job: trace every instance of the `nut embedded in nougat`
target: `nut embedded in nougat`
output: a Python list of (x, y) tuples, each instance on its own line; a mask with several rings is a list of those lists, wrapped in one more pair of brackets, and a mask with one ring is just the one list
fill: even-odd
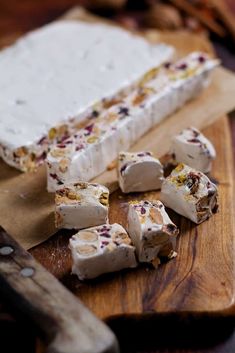
[(65, 186), (61, 189), (56, 191), (55, 198), (55, 222), (56, 228), (79, 229), (98, 225), (107, 222), (108, 218), (109, 196), (109, 190), (104, 186), (99, 184), (80, 182)]
[(197, 224), (201, 223), (209, 218), (212, 214), (216, 212), (218, 207), (217, 200), (218, 193), (216, 185), (212, 183), (208, 177), (201, 172), (191, 168), (181, 162), (163, 182), (161, 192), (161, 201), (168, 207)]
[(148, 201), (134, 201), (129, 203), (128, 222), (128, 232), (136, 248), (137, 255), (140, 262), (150, 262), (155, 266), (160, 263), (160, 258), (162, 257), (170, 259), (177, 255), (175, 251), (176, 238), (179, 232), (178, 228), (171, 220), (165, 210), (164, 206), (161, 201), (156, 201), (152, 202)]
[(134, 246), (131, 244), (131, 240), (123, 227), (116, 223), (111, 225), (107, 224), (82, 230), (71, 237), (69, 246), (71, 250), (73, 263), (72, 268), (72, 273), (76, 274), (80, 280), (94, 278), (102, 274), (110, 272), (118, 271), (125, 268), (136, 267), (137, 265)]

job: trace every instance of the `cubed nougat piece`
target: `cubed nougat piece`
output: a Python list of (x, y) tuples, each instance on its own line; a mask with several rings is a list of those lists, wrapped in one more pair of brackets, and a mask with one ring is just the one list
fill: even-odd
[(133, 201), (129, 203), (128, 222), (128, 231), (136, 250), (139, 262), (151, 262), (156, 268), (160, 261), (161, 258), (171, 259), (177, 255), (176, 251), (175, 253), (176, 238), (179, 232), (178, 228), (171, 220), (166, 212), (163, 203), (157, 200), (153, 202), (147, 201)]
[(107, 224), (82, 230), (70, 238), (70, 247), (72, 254), (73, 265), (72, 266), (72, 273), (77, 275), (80, 280), (95, 278), (100, 275), (105, 273), (118, 271), (125, 268), (136, 267), (137, 263), (135, 256), (135, 249), (131, 242), (131, 240), (124, 228), (116, 223), (111, 225)]
[(210, 172), (212, 164), (212, 160), (215, 159), (216, 155), (215, 149), (211, 142), (198, 130), (193, 127), (185, 129), (179, 134), (173, 137), (171, 149), (173, 160), (177, 163), (183, 163), (204, 173)]
[(218, 207), (217, 200), (218, 193), (216, 185), (210, 181), (210, 179), (203, 173), (181, 163), (171, 173), (163, 182), (161, 192), (161, 200), (166, 206), (197, 224), (201, 223), (209, 218), (212, 214), (216, 212)]
[(105, 186), (99, 184), (83, 182), (78, 182), (63, 187), (62, 189), (56, 191), (55, 198), (55, 224), (56, 228), (79, 229), (85, 228), (102, 224), (108, 221), (109, 191)]
[(130, 153), (126, 152), (120, 152), (118, 160), (118, 175), (119, 185), (123, 193), (136, 192), (141, 192), (160, 189), (163, 179), (163, 167), (159, 160), (153, 157), (152, 152), (143, 151), (141, 152)]

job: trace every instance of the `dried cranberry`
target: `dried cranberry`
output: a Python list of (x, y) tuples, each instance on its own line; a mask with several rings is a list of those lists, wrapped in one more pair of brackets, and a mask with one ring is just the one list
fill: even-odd
[(111, 229), (110, 228), (110, 227), (105, 225), (98, 229), (99, 232), (106, 232)]
[(80, 144), (81, 145), (77, 145), (75, 149), (77, 151), (78, 151), (84, 148), (84, 146)]
[(187, 65), (186, 63), (183, 63), (179, 65), (178, 64), (177, 69), (182, 70), (186, 70), (188, 66)]
[(47, 142), (47, 136), (46, 138), (45, 136), (41, 138), (38, 142), (39, 145), (41, 145)]
[(177, 229), (177, 227), (173, 224), (167, 224), (166, 227), (167, 231), (170, 233), (174, 234)]
[(66, 148), (66, 145), (64, 144), (58, 144), (57, 147), (60, 148)]
[(198, 138), (195, 138), (191, 139), (186, 140), (191, 143), (200, 143), (200, 140), (196, 139)]
[(126, 116), (130, 115), (129, 114), (129, 109), (126, 107), (120, 107), (118, 114)]
[(164, 66), (166, 69), (170, 68), (171, 64), (170, 62), (166, 62), (164, 65)]
[(146, 209), (143, 207), (141, 207), (140, 212), (141, 214), (145, 214), (146, 213)]
[(63, 143), (64, 142), (69, 138), (69, 136), (66, 132), (65, 136), (64, 134), (59, 141), (59, 143)]
[(108, 232), (104, 232), (99, 235), (107, 238), (110, 238), (111, 236)]
[(122, 176), (123, 173), (126, 169), (128, 165), (126, 164), (125, 164), (121, 167), (120, 172)]
[(99, 116), (99, 112), (97, 110), (93, 110), (91, 114), (92, 119), (93, 118), (97, 118)]
[(137, 154), (138, 157), (151, 156), (151, 153), (149, 152), (142, 152)]
[(200, 176), (192, 172), (190, 172), (187, 177), (186, 183), (185, 183), (188, 188), (190, 189), (190, 193), (193, 194), (197, 192), (199, 185), (200, 180)]
[(57, 178), (57, 174), (51, 174), (53, 173), (49, 174), (52, 179), (56, 180)]
[(203, 56), (201, 54), (198, 58), (198, 60), (200, 63), (204, 63), (206, 60), (207, 59)]
[(102, 241), (103, 246), (104, 245), (108, 245), (110, 243), (107, 241)]
[(91, 124), (89, 125), (84, 128), (87, 132), (86, 136), (87, 135), (91, 134), (91, 133), (94, 127), (94, 124)]

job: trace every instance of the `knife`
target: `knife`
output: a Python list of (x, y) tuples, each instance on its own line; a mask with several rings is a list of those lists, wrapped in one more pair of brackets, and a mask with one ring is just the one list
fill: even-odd
[(69, 291), (51, 274), (41, 265), (25, 250), (0, 226), (0, 283), (1, 293), (12, 306), (25, 315), (40, 328), (47, 347), (47, 353), (119, 353), (118, 343), (114, 334), (106, 325), (93, 314)]

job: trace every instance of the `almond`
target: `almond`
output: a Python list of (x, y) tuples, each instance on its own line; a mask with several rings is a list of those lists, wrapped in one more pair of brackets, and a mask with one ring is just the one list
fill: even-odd
[(149, 214), (150, 217), (153, 223), (159, 224), (163, 224), (163, 218), (160, 211), (156, 208), (151, 208)]
[(76, 248), (76, 249), (80, 255), (87, 256), (95, 254), (97, 251), (97, 250), (96, 246), (92, 245), (84, 244), (86, 245), (78, 245)]
[(79, 232), (78, 237), (80, 240), (89, 242), (93, 242), (98, 240), (98, 236), (95, 232), (89, 231), (81, 231), (83, 232)]
[(119, 234), (115, 234), (113, 238), (113, 241), (119, 244), (119, 245), (121, 244), (125, 244), (130, 245), (131, 243), (131, 241), (127, 233), (117, 233)]
[(63, 173), (65, 173), (68, 169), (68, 160), (66, 159), (62, 159), (59, 163), (59, 170)]

